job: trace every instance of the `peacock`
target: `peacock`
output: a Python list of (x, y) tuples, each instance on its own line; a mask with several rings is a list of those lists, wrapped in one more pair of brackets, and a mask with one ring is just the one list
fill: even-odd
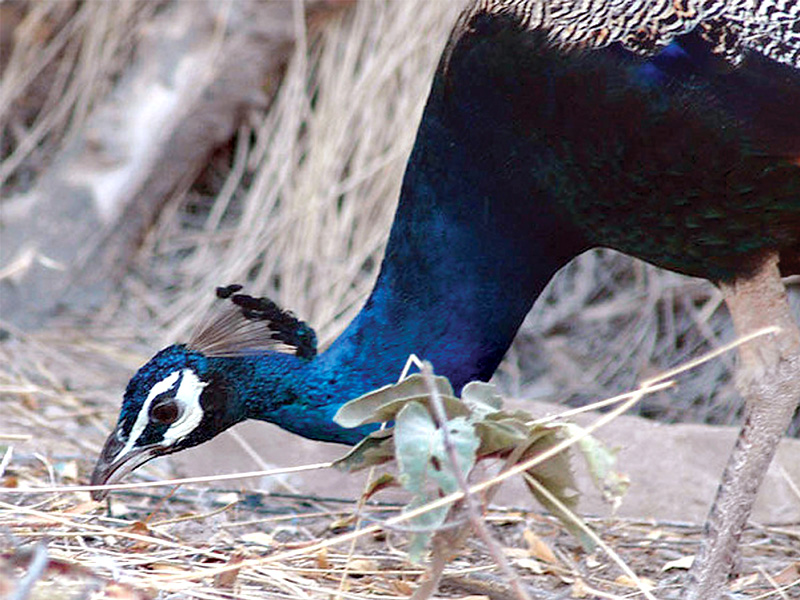
[(115, 481), (151, 458), (200, 444), (245, 419), (266, 420), (307, 438), (353, 444), (369, 429), (342, 429), (332, 419), (342, 403), (394, 381), (411, 352), (430, 361), (458, 392), (468, 381), (490, 379), (535, 300), (557, 269), (591, 247), (610, 247), (667, 269), (711, 280), (720, 286), (740, 336), (771, 325), (781, 329), (741, 346), (737, 383), (749, 407), (707, 524), (706, 540), (691, 573), (688, 598), (715, 598), (731, 570), (735, 549), (762, 477), (800, 399), (800, 333), (789, 311), (781, 276), (800, 272), (800, 2), (781, 0), (474, 0), (457, 21), (440, 61), (407, 166), (379, 277), (359, 314), (327, 350), (318, 354), (313, 329), (269, 300), (245, 295), (237, 285), (217, 289), (225, 308), (185, 342), (162, 350), (137, 372), (126, 388), (118, 423), (105, 444), (92, 477), (92, 485)]

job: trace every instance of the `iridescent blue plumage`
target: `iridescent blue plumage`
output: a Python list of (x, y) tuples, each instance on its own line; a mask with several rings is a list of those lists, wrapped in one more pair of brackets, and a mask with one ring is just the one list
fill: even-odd
[[(261, 314), (262, 329), (233, 343), (224, 326), (213, 343), (189, 344), (191, 350), (208, 356), (201, 372), (217, 374), (230, 390), (234, 419), (261, 418), (311, 438), (353, 443), (361, 434), (332, 426), (330, 418), (340, 403), (395, 380), (411, 352), (430, 360), (459, 389), (469, 380), (490, 378), (529, 308), (556, 270), (590, 246), (608, 246), (675, 270), (720, 281), (730, 280), (756, 263), (764, 250), (780, 250), (784, 271), (796, 270), (800, 227), (800, 117), (800, 72), (793, 66), (747, 48), (722, 51), (714, 45), (713, 29), (688, 9), (679, 24), (656, 2), (643, 4), (654, 23), (667, 23), (649, 37), (638, 35), (636, 11), (623, 3), (629, 23), (613, 19), (613, 3), (596, 5), (608, 13), (608, 23), (588, 12), (569, 15), (569, 2), (530, 2), (531, 10), (550, 5), (553, 14), (535, 19), (520, 12), (525, 3), (484, 1), (468, 10), (454, 31), (437, 72), (409, 162), (379, 280), (359, 316), (329, 349), (317, 357), (313, 332), (300, 322), (296, 331), (269, 323), (281, 311), (268, 301), (240, 300), (240, 309)], [(135, 378), (143, 390), (127, 394), (122, 416), (135, 413), (149, 382), (158, 381), (161, 372), (147, 366)], [(277, 342), (298, 349), (295, 356), (271, 348)], [(161, 353), (152, 362), (167, 364)]]
[[(127, 390), (117, 431), (109, 440), (93, 479), (101, 483), (154, 456), (200, 443), (242, 419), (262, 419), (311, 438), (354, 444), (367, 430), (343, 430), (331, 418), (342, 403), (396, 379), (411, 352), (431, 362), (458, 390), (471, 379), (487, 380), (493, 374), (530, 307), (554, 273), (570, 259), (593, 245), (614, 248), (667, 268), (721, 283), (733, 313), (740, 283), (763, 276), (777, 279), (776, 258), (784, 274), (800, 272), (800, 7), (783, 1), (607, 0), (478, 0), (457, 23), (437, 71), (409, 162), (379, 278), (362, 311), (331, 347), (317, 356), (313, 331), (269, 302), (243, 297), (234, 313), (205, 329), (194, 341), (162, 351), (135, 376)], [(785, 366), (791, 343), (760, 371), (772, 372)], [(147, 449), (140, 451), (130, 431), (145, 431)], [(797, 399), (790, 398), (781, 405), (789, 414)]]

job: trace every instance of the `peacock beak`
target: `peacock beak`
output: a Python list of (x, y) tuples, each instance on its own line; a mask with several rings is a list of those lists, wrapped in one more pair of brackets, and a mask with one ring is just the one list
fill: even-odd
[[(145, 446), (126, 448), (126, 443), (120, 439), (116, 430), (107, 438), (96, 464), (90, 480), (90, 486), (104, 485), (116, 483), (133, 470), (152, 459), (166, 453), (166, 449), (158, 443)], [(107, 496), (109, 490), (95, 490), (91, 492), (92, 500), (101, 501)]]

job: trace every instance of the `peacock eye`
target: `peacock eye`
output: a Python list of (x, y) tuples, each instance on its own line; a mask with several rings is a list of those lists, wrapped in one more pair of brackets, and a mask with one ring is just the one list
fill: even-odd
[(180, 409), (178, 403), (173, 399), (169, 399), (158, 403), (154, 403), (151, 407), (149, 412), (150, 420), (160, 424), (170, 425), (176, 421), (180, 415)]

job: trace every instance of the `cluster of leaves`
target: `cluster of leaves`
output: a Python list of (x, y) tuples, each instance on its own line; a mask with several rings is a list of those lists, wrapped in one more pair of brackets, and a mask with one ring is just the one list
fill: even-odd
[[(426, 378), (421, 374), (414, 374), (393, 385), (389, 385), (355, 399), (342, 406), (334, 420), (343, 427), (355, 427), (371, 423), (386, 423), (386, 427), (371, 434), (335, 464), (344, 471), (355, 471), (396, 461), (398, 476), (383, 475), (368, 493), (393, 485), (402, 485), (413, 497), (403, 512), (411, 512), (424, 505), (460, 490), (482, 460), (502, 461), (501, 471), (531, 462), (522, 472), (526, 485), (538, 502), (559, 518), (587, 549), (593, 545), (591, 540), (562, 507), (573, 508), (578, 498), (574, 477), (567, 452), (560, 452), (538, 463), (533, 459), (569, 438), (576, 438), (583, 432), (578, 426), (562, 422), (538, 423), (524, 411), (507, 412), (502, 409), (502, 400), (491, 383), (471, 382), (463, 388), (461, 398), (456, 397), (447, 379), (439, 376)], [(615, 453), (590, 436), (582, 436), (576, 446), (585, 458), (595, 483), (608, 498), (618, 498), (624, 493), (625, 480), (614, 471)], [(447, 524), (451, 526), (458, 505), (445, 505), (415, 516), (408, 520), (412, 531), (409, 549), (410, 560), (419, 562), (435, 533)], [(440, 421), (434, 402), (439, 402), (446, 418)], [(453, 469), (454, 462), (462, 477)]]

